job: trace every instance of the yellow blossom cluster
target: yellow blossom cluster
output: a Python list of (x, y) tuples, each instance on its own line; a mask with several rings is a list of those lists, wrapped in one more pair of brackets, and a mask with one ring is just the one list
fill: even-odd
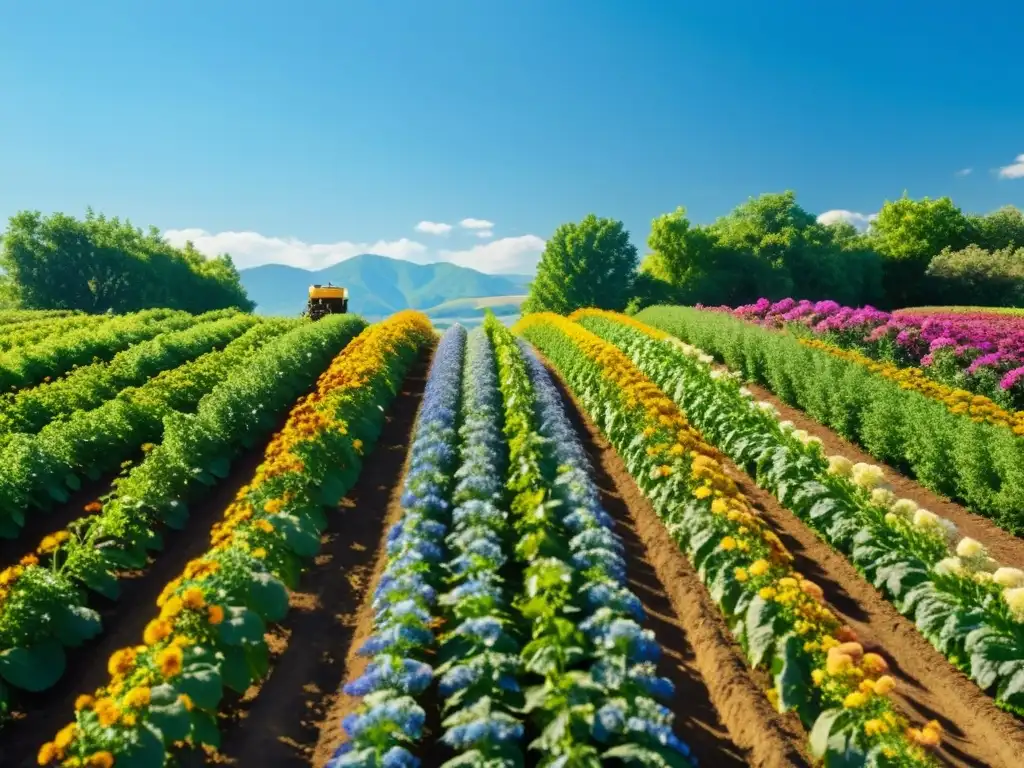
[(824, 352), (841, 359), (862, 365), (870, 371), (894, 382), (902, 389), (914, 391), (940, 402), (952, 413), (965, 416), (978, 423), (986, 423), (1010, 429), (1015, 435), (1024, 436), (1024, 411), (1011, 412), (999, 407), (992, 399), (965, 390), (952, 388), (928, 378), (921, 369), (914, 367), (901, 367), (876, 361), (856, 351), (843, 349), (817, 339), (799, 338), (799, 343)]

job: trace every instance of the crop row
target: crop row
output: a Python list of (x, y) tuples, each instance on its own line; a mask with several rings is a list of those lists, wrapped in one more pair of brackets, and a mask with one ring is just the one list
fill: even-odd
[(920, 729), (909, 727), (889, 698), (895, 685), (885, 660), (875, 653), (866, 653), (850, 628), (842, 624), (823, 599), (822, 590), (793, 569), (791, 554), (746, 500), (726, 471), (719, 454), (685, 418), (676, 405), (617, 348), (574, 322), (553, 315), (539, 314), (526, 317), (516, 328), (544, 353), (624, 460), (629, 471), (696, 570), (725, 617), (752, 665), (769, 671), (775, 684), (769, 695), (780, 711), (795, 711), (809, 731), (810, 750), (830, 765), (922, 766), (935, 764), (927, 747), (939, 744), (941, 727), (934, 721)]
[[(97, 360), (108, 360), (121, 350), (165, 332), (188, 328), (196, 322), (196, 317), (185, 312), (158, 309), (125, 315), (115, 316), (98, 324), (67, 333), (48, 337), (36, 344), (0, 353), (0, 391), (16, 390), (41, 383), (47, 378), (55, 378), (68, 372), (76, 366), (88, 364)], [(219, 310), (202, 316), (205, 321), (237, 314), (237, 310)]]
[(413, 360), (433, 337), (428, 319), (420, 313), (405, 312), (365, 330), (336, 357), (319, 380), (315, 392), (297, 402), (284, 428), (271, 441), (264, 461), (213, 530), (210, 549), (168, 584), (158, 600), (159, 612), (146, 627), (141, 645), (124, 648), (109, 658), (110, 681), (94, 694), (79, 696), (73, 721), (40, 748), (39, 763), (45, 766), (72, 759), (84, 765), (112, 765), (161, 768), (176, 745), (215, 746), (220, 742), (215, 717), (226, 687), (239, 693), (268, 672), (268, 653), (264, 637), (266, 622), (281, 620), (288, 610), (287, 585), (295, 585), (301, 564), (316, 553), (327, 518), (324, 509), (333, 509), (359, 476), (363, 455), (379, 437), (385, 412)]
[(58, 335), (91, 327), (110, 321), (109, 316), (99, 315), (77, 315), (68, 317), (45, 318), (21, 323), (7, 327), (4, 333), (0, 334), (0, 351), (4, 351), (34, 344), (45, 339), (52, 334)]
[(29, 511), (49, 509), (54, 504), (67, 502), (69, 490), (79, 490), (83, 476), (94, 481), (136, 455), (144, 445), (159, 440), (164, 426), (163, 418), (175, 411), (194, 410), (201, 398), (217, 385), (229, 371), (244, 364), (260, 346), (287, 330), (291, 321), (269, 320), (254, 326), (221, 350), (207, 353), (194, 360), (160, 374), (140, 387), (122, 390), (116, 397), (91, 410), (79, 411), (62, 420), (52, 422), (35, 435), (17, 434), (6, 435), (6, 443), (0, 451), (0, 537), (16, 538)]
[[(589, 463), (547, 372), (493, 317), (470, 335), (464, 368), (460, 363), (463, 330), (449, 330), (438, 352), (412, 449), (402, 519), (389, 534), (388, 563), (375, 597), (375, 633), (361, 651), (374, 658), (365, 673), (345, 690), (365, 697), (361, 709), (344, 722), (349, 736), (331, 766), (414, 765), (429, 700), (442, 702), (443, 744), (456, 755), (448, 765), (519, 765), (524, 761), (523, 738), (532, 732), (537, 765), (597, 765), (617, 759), (652, 765), (687, 765), (688, 748), (671, 732), (671, 715), (653, 697), (671, 695), (671, 684), (656, 675), (657, 642), (635, 622), (643, 616), (639, 601), (626, 587), (621, 541), (613, 533), (590, 475)], [(463, 377), (460, 418), (458, 377)]]
[(77, 315), (77, 312), (70, 310), (0, 310), (0, 332), (5, 332), (9, 329), (14, 329), (18, 324)]
[(722, 313), (680, 307), (647, 309), (636, 318), (706, 351), (748, 380), (766, 386), (785, 402), (803, 409), (810, 417), (860, 445), (875, 458), (913, 476), (925, 486), (945, 496), (961, 500), (974, 511), (992, 519), (999, 526), (1013, 533), (1024, 533), (1024, 443), (1008, 430), (952, 413), (943, 404), (874, 373), (863, 366), (803, 344), (791, 335), (767, 330)]
[(74, 522), (67, 530), (49, 534), (16, 566), (7, 570), (0, 591), (0, 675), (9, 685), (28, 691), (46, 690), (62, 676), (66, 663), (64, 647), (74, 647), (100, 631), (99, 615), (88, 607), (90, 590), (113, 600), (119, 595), (118, 575), (124, 570), (145, 568), (150, 551), (161, 549), (161, 528), (183, 528), (189, 518), (188, 501), (227, 475), (233, 458), (272, 431), (279, 417), (298, 396), (309, 390), (331, 359), (365, 324), (356, 316), (338, 316), (313, 324), (302, 324), (259, 349), (238, 366), (224, 372), (224, 378), (200, 402), (195, 414), (175, 414), (167, 418), (162, 442), (147, 453), (144, 460), (118, 481), (106, 501), (86, 507), (92, 514)]
[(124, 388), (141, 384), (162, 371), (175, 367), (233, 340), (258, 322), (252, 315), (237, 314), (208, 322), (201, 315), (194, 326), (161, 334), (118, 353), (108, 362), (100, 362), (77, 368), (63, 378), (6, 395), (0, 407), (0, 433), (20, 432), (35, 433), (58, 417), (93, 408), (114, 397)]
[(992, 689), (998, 701), (1022, 712), (1024, 703), (1024, 571), (1001, 566), (988, 556), (983, 543), (959, 535), (954, 525), (907, 499), (898, 499), (886, 486), (883, 471), (875, 465), (855, 464), (843, 456), (825, 456), (818, 439), (781, 421), (771, 404), (757, 402), (731, 377), (714, 370), (709, 356), (662, 333), (619, 315), (589, 311), (579, 314), (580, 324), (622, 349), (641, 370), (667, 391), (692, 423), (839, 552), (843, 553), (903, 614), (914, 620), (924, 637), (983, 688)]

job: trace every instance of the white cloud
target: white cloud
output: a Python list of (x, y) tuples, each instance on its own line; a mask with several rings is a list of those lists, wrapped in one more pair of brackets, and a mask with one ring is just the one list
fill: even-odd
[(817, 217), (817, 222), (827, 226), (841, 221), (846, 222), (852, 225), (860, 232), (866, 231), (871, 221), (877, 218), (877, 214), (864, 214), (842, 209), (828, 210)]
[(1016, 156), (1015, 161), (1011, 164), (1000, 168), (998, 172), (998, 177), (1011, 179), (1018, 178), (1024, 178), (1024, 154), (1020, 154)]
[(439, 251), (441, 260), (489, 273), (500, 274), (532, 274), (535, 270), (545, 243), (543, 239), (534, 235), (502, 238), (491, 242), (477, 245), (469, 249), (460, 251)]
[(466, 218), (460, 221), (460, 226), (467, 229), (487, 230), (491, 230), (495, 227), (494, 223), (487, 220), (471, 218)]
[(479, 230), (475, 233), (477, 237), (483, 239), (488, 239), (493, 237), (493, 231), (489, 230)]
[(954, 175), (958, 177), (963, 177), (967, 176), (971, 174), (974, 168), (965, 168), (960, 170), (956, 171)]
[(231, 254), (235, 264), (239, 269), (266, 264), (283, 264), (308, 269), (321, 269), (363, 253), (371, 253), (419, 262), (428, 249), (424, 244), (405, 238), (393, 241), (380, 240), (373, 243), (361, 243), (346, 241), (322, 244), (307, 243), (298, 239), (269, 237), (256, 232), (230, 232), (212, 233), (196, 228), (164, 231), (164, 238), (173, 245), (180, 247), (189, 239), (199, 251), (209, 256), (225, 253)]
[(421, 221), (415, 226), (415, 230), (424, 233), (436, 235), (444, 235), (449, 233), (453, 229), (452, 225), (445, 223), (425, 221)]

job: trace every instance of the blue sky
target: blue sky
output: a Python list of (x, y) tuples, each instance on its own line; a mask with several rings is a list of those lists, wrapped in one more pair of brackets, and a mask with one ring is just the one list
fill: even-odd
[[(203, 248), (230, 250), (242, 266), (269, 260), (314, 267), (366, 249), (421, 261), (447, 259), (490, 271), (521, 271), (533, 264), (544, 240), (558, 224), (592, 212), (624, 220), (642, 254), (651, 218), (684, 204), (695, 221), (709, 222), (751, 195), (793, 188), (807, 210), (873, 213), (886, 198), (949, 195), (966, 210), (987, 211), (1008, 203), (1024, 207), (1024, 59), (1019, 55), (1024, 12), (1018, 0), (966, 3), (960, 0), (840, 3), (746, 0), (732, 2), (527, 0), (212, 2), (0, 1), (0, 217), (25, 208), (81, 214), (87, 206), (167, 230), (171, 239), (192, 235)], [(439, 234), (416, 230), (419, 221), (450, 225)], [(1021, 157), (1021, 173), (1003, 171)]]

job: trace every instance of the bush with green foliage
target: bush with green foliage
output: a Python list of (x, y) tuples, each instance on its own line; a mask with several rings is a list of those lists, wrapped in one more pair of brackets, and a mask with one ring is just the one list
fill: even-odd
[(4, 272), (0, 285), (0, 295), (13, 305), (28, 309), (68, 309), (96, 313), (111, 311), (122, 313), (153, 307), (179, 309), (194, 313), (230, 307), (251, 311), (254, 307), (241, 285), (238, 272), (228, 254), (208, 260), (188, 242), (182, 250), (169, 245), (152, 226), (146, 234), (126, 221), (94, 215), (90, 208), (83, 221), (60, 213), (44, 216), (39, 212), (23, 211), (12, 216), (0, 246), (0, 268)]
[(932, 300), (941, 304), (1020, 307), (1024, 305), (1024, 247), (1014, 248), (1008, 247), (993, 251), (989, 251), (977, 245), (971, 245), (959, 251), (946, 248), (931, 261), (925, 273), (928, 279), (928, 293)]

